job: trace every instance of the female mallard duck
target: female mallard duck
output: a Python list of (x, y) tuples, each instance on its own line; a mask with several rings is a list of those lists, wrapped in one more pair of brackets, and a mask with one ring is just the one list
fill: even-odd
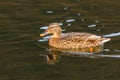
[(44, 36), (48, 34), (52, 34), (51, 38), (49, 40), (49, 45), (56, 48), (69, 49), (70, 49), (85, 48), (98, 46), (104, 44), (104, 43), (109, 41), (111, 39), (109, 38), (103, 38), (100, 36), (94, 34), (81, 32), (80, 34), (80, 32), (76, 32), (66, 33), (62, 34), (62, 30), (59, 24), (60, 23), (51, 23), (48, 27), (48, 29), (44, 32), (40, 34), (40, 36)]

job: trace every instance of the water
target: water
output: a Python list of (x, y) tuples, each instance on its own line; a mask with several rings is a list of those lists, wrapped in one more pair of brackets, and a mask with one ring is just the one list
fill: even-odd
[[(34, 0), (36, 1), (30, 0), (11, 0), (13, 1), (5, 0), (1, 0), (0, 3), (0, 59), (0, 80), (57, 80), (89, 80), (120, 80), (120, 68), (119, 70), (120, 62), (120, 34), (119, 36), (120, 30), (120, 10), (119, 4), (120, 6), (120, 1), (118, 0), (103, 0), (105, 1), (97, 0), (90, 0), (86, 1), (82, 0), (46, 0)], [(57, 52), (57, 54), (51, 54), (51, 53), (47, 44), (47, 37), (43, 39), (39, 37), (39, 33), (43, 32), (47, 27), (47, 25), (52, 22), (57, 22), (61, 23), (63, 31), (64, 32), (87, 32), (94, 33), (99, 35), (103, 35), (106, 37), (111, 37), (111, 41), (109, 42), (104, 45), (104, 51), (100, 52), (96, 54), (89, 54), (87, 53), (83, 54), (75, 53), (75, 55), (71, 52), (72, 53), (61, 52)], [(38, 41), (41, 40), (43, 41)]]

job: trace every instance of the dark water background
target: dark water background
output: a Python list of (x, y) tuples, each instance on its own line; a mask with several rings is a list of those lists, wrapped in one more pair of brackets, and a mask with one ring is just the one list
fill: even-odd
[[(0, 0), (0, 80), (89, 80), (120, 80), (120, 61), (119, 57), (120, 53), (120, 34), (119, 36), (120, 28), (120, 0)], [(58, 22), (63, 23), (63, 24), (62, 28), (65, 29), (65, 32), (87, 32), (94, 33), (100, 35), (107, 35), (111, 37), (111, 41), (105, 44), (105, 48), (108, 50), (100, 53), (104, 53), (106, 55), (119, 55), (114, 57), (94, 58), (89, 58), (73, 56), (61, 56), (59, 62), (53, 65), (49, 64), (46, 63), (44, 57), (39, 55), (42, 54), (47, 54), (48, 52), (47, 47), (48, 49), (47, 41), (39, 42), (40, 36), (39, 38), (39, 33), (45, 31), (39, 28), (47, 25), (52, 22)]]

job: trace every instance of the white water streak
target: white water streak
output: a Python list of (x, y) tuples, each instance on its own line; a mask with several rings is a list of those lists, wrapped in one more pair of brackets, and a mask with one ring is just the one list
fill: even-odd
[(40, 42), (49, 41), (47, 40), (51, 37), (50, 36), (47, 36), (43, 37), (43, 38), (38, 40), (38, 42)]
[(111, 37), (120, 36), (120, 32), (116, 33), (113, 33), (105, 35), (102, 36), (104, 37)]
[(42, 29), (46, 30), (48, 27), (49, 26), (43, 26), (39, 28)]
[(67, 22), (75, 22), (75, 19), (69, 19), (67, 20), (65, 21)]
[(96, 55), (99, 57), (104, 57), (115, 58), (120, 58), (120, 55)]
[(91, 24), (93, 25), (88, 25), (88, 27), (93, 28), (91, 27), (96, 27), (96, 24)]

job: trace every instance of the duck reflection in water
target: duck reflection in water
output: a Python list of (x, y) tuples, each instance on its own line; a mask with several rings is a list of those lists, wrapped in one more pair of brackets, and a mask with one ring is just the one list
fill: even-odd
[(55, 52), (57, 51), (49, 51), (49, 53), (47, 54), (40, 54), (40, 56), (43, 56), (47, 64), (49, 64), (53, 65), (58, 62), (59, 62), (60, 56), (60, 55)]
[(47, 64), (51, 64), (54, 65), (54, 64), (59, 62), (60, 58), (63, 56), (77, 57), (95, 58), (99, 58), (101, 56), (99, 56), (95, 53), (99, 53), (99, 52), (103, 51), (103, 45), (99, 45), (101, 46), (91, 47), (93, 48), (93, 52), (91, 52), (89, 48), (85, 48), (81, 49), (83, 48), (79, 49), (72, 49), (74, 50), (70, 49), (72, 50), (63, 49), (59, 49), (52, 47), (50, 47), (48, 54), (40, 54), (40, 56), (43, 56)]
[[(69, 53), (68, 55), (70, 54), (75, 55), (79, 55), (80, 57), (81, 53), (86, 52), (94, 53), (94, 52), (96, 53), (102, 51), (104, 43), (110, 41), (110, 38), (104, 38), (100, 36), (94, 34), (83, 32), (76, 32), (66, 33), (62, 34), (62, 30), (59, 24), (60, 23), (51, 23), (48, 27), (48, 29), (44, 32), (40, 34), (40, 36), (44, 36), (48, 34), (52, 34), (51, 38), (49, 40), (49, 44), (51, 47), (51, 53), (52, 51), (51, 55), (53, 56), (52, 60), (47, 54), (46, 57), (46, 58), (48, 62), (58, 62), (54, 60), (60, 59), (56, 57), (59, 57), (57, 56), (56, 56), (55, 51), (60, 51)], [(54, 50), (54, 54), (53, 52)]]

